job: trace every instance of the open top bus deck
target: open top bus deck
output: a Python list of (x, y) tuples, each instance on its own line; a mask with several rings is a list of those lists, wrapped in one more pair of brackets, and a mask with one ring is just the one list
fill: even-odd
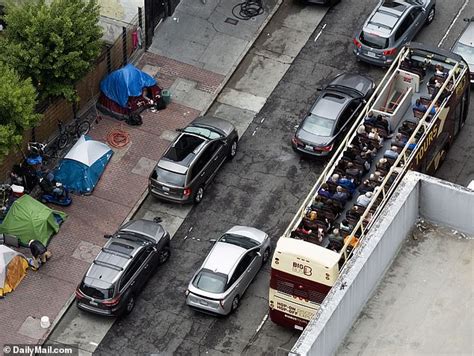
[[(301, 329), (309, 320), (321, 303), (321, 293), (325, 294), (335, 284), (344, 266), (380, 214), (394, 190), (409, 169), (416, 170), (430, 174), (434, 173), (444, 159), (447, 151), (466, 120), (469, 103), (469, 69), (467, 63), (459, 56), (443, 49), (413, 43), (403, 48), (322, 173), (277, 244), (272, 262), (269, 302), (271, 319), (277, 323)], [(333, 198), (338, 189), (349, 195), (344, 203)], [(341, 184), (341, 180), (344, 176), (355, 183), (353, 187)], [(358, 202), (359, 195), (364, 193), (368, 185), (371, 192)], [(366, 119), (370, 112), (378, 120), (369, 123)], [(418, 99), (423, 106), (421, 111), (413, 108)], [(365, 166), (359, 158), (363, 156), (371, 163)], [(340, 234), (334, 234), (334, 228), (340, 228)], [(381, 158), (385, 158), (384, 165), (380, 164)], [(283, 242), (291, 238), (292, 244)], [(315, 246), (308, 249), (308, 243)], [(293, 253), (299, 249), (299, 256)]]

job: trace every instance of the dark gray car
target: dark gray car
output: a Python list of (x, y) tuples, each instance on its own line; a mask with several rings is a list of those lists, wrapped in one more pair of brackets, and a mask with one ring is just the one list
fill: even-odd
[(330, 84), (323, 88), (321, 93), (298, 127), (292, 141), (292, 146), (295, 151), (302, 154), (318, 157), (326, 157), (331, 154), (356, 118), (366, 101), (371, 95), (375, 88), (375, 83), (369, 78), (357, 74), (345, 73), (333, 79)]
[(86, 273), (76, 290), (76, 301), (78, 308), (96, 314), (110, 316), (117, 316), (130, 313), (134, 308), (137, 296), (146, 282), (154, 272), (158, 265), (165, 263), (170, 255), (170, 236), (157, 221), (140, 220), (131, 221), (123, 225), (114, 235), (108, 236), (109, 240), (101, 250)]
[(362, 30), (358, 31), (354, 37), (353, 42), (355, 47), (353, 51), (359, 60), (380, 66), (390, 66), (396, 57), (403, 45), (412, 40), (424, 25), (432, 22), (435, 16), (435, 0), (381, 0), (364, 24)]
[(210, 116), (204, 116), (196, 119), (184, 129), (180, 129), (181, 134), (172, 143), (157, 164), (149, 178), (149, 192), (155, 197), (172, 202), (183, 203), (193, 202), (198, 203), (202, 200), (206, 186), (210, 183), (221, 166), (227, 159), (231, 159), (236, 155), (238, 142), (238, 135), (234, 126), (225, 120)]

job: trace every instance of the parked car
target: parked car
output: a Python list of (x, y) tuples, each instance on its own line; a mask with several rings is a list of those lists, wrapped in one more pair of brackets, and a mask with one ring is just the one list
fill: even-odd
[(139, 219), (131, 221), (123, 225), (115, 234), (108, 236), (109, 240), (101, 250), (86, 273), (76, 290), (76, 303), (79, 309), (96, 314), (108, 316), (117, 316), (130, 313), (133, 309), (138, 295), (145, 283), (155, 271), (158, 265), (165, 263), (170, 258), (170, 234), (159, 224), (158, 220), (152, 221)]
[(452, 52), (456, 53), (462, 56), (464, 60), (468, 63), (470, 71), (470, 83), (474, 85), (474, 17), (468, 19), (463, 19), (468, 23), (464, 30), (460, 36), (456, 41), (452, 48)]
[(237, 309), (244, 293), (262, 266), (270, 257), (271, 250), (269, 236), (264, 232), (251, 227), (241, 226), (234, 226), (218, 239), (200, 268), (193, 277), (186, 292), (186, 303), (191, 307), (207, 313), (225, 315)]
[(203, 198), (205, 189), (212, 180), (224, 162), (228, 159), (232, 159), (236, 155), (238, 142), (238, 135), (234, 125), (222, 119), (210, 116), (204, 116), (196, 119), (184, 129), (179, 129), (181, 133), (171, 144), (152, 172), (149, 179), (149, 192), (155, 197), (172, 202), (183, 203), (199, 203)]
[(296, 132), (292, 140), (292, 146), (295, 151), (301, 154), (319, 157), (326, 157), (330, 155), (341, 141), (363, 107), (366, 101), (372, 94), (375, 88), (375, 84), (371, 79), (357, 74), (343, 73), (332, 80), (329, 85), (323, 88), (321, 93), (311, 108), (297, 128)]
[(382, 0), (371, 14), (364, 24), (362, 29), (354, 35), (353, 42), (355, 47), (353, 51), (359, 60), (380, 66), (390, 66), (393, 61), (404, 44), (412, 40), (425, 24), (430, 24), (433, 20), (435, 16), (435, 0)]

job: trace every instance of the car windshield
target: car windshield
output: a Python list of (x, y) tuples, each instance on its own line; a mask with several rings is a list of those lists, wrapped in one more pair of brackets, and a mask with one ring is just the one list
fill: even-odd
[(88, 285), (83, 282), (81, 283), (80, 289), (84, 294), (95, 299), (100, 299), (100, 300), (112, 298), (113, 294), (113, 288), (112, 286), (106, 289), (104, 289), (93, 286)]
[(360, 39), (362, 43), (370, 47), (378, 49), (384, 49), (388, 47), (388, 38), (382, 37), (375, 34), (364, 31), (360, 34)]
[(228, 234), (224, 234), (219, 240), (219, 242), (223, 242), (241, 247), (247, 250), (252, 248), (258, 246), (259, 243), (251, 238), (239, 235)]
[(227, 282), (227, 276), (221, 273), (216, 273), (206, 269), (202, 269), (196, 276), (192, 284), (197, 288), (203, 291), (214, 293), (221, 293), (225, 291), (225, 287)]
[(156, 179), (161, 182), (181, 187), (184, 187), (185, 183), (185, 178), (186, 178), (185, 174), (180, 174), (163, 169), (159, 167), (156, 167), (155, 172), (156, 170), (157, 177)]
[(468, 63), (474, 63), (474, 47), (468, 46), (464, 44), (458, 42), (453, 49), (453, 52), (458, 54), (462, 56)]
[(223, 137), (218, 133), (209, 129), (204, 127), (194, 126), (189, 126), (184, 129), (184, 133), (185, 132), (196, 134), (203, 137), (208, 138), (212, 140), (215, 139)]
[(333, 129), (335, 121), (316, 115), (312, 114), (306, 118), (302, 126), (303, 130), (312, 134), (327, 137), (331, 136)]

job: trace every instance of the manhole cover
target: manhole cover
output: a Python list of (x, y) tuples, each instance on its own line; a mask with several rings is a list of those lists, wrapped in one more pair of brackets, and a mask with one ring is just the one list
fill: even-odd
[(231, 18), (227, 17), (229, 18), (226, 18), (224, 22), (234, 25), (237, 25), (238, 21), (238, 20)]

